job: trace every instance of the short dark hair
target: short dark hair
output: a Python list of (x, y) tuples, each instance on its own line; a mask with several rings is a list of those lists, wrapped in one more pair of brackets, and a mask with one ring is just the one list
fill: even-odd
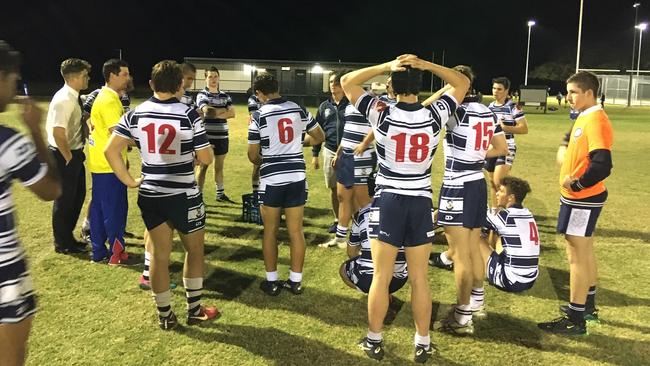
[(118, 75), (120, 71), (121, 67), (130, 67), (126, 61), (119, 59), (109, 59), (103, 64), (102, 71), (103, 76), (106, 82), (108, 82), (111, 74)]
[(190, 72), (196, 73), (196, 67), (192, 63), (186, 62), (181, 64), (182, 70), (184, 74)]
[(592, 90), (595, 98), (598, 92), (599, 87), (599, 83), (598, 79), (596, 75), (590, 72), (584, 71), (579, 71), (569, 77), (566, 81), (566, 83), (573, 83), (577, 85), (582, 91)]
[(277, 79), (273, 75), (269, 73), (263, 73), (256, 76), (253, 87), (254, 91), (258, 91), (265, 95), (266, 95), (278, 92), (279, 88)]
[(86, 61), (81, 59), (75, 58), (70, 58), (65, 60), (61, 63), (60, 70), (61, 74), (65, 80), (70, 74), (76, 74), (81, 72), (85, 70), (90, 72), (92, 66)]
[(409, 66), (404, 66), (406, 70), (393, 72), (390, 75), (391, 79), (391, 83), (395, 94), (411, 94), (418, 95), (422, 85), (422, 70), (416, 69)]
[(501, 179), (500, 185), (506, 187), (507, 191), (515, 196), (516, 203), (522, 203), (526, 196), (531, 190), (529, 183), (523, 179), (512, 176), (507, 176)]
[(18, 73), (20, 66), (21, 61), (21, 57), (20, 53), (12, 48), (9, 44), (2, 40), (0, 40), (0, 72), (5, 73)]
[(181, 66), (176, 61), (170, 60), (165, 60), (159, 62), (153, 66), (151, 74), (152, 87), (155, 92), (172, 93), (176, 93), (181, 87), (183, 79), (183, 72)]
[(497, 77), (492, 79), (492, 83), (495, 84), (499, 84), (503, 85), (506, 90), (509, 90), (511, 85), (511, 84), (510, 80), (506, 77)]
[(205, 76), (207, 76), (208, 72), (216, 72), (219, 76), (220, 74), (218, 67), (212, 66), (205, 70), (204, 75)]
[(333, 76), (334, 78), (332, 81), (332, 83), (336, 86), (341, 86), (341, 80), (342, 76), (348, 73), (350, 71), (346, 70), (340, 70), (338, 71), (334, 71), (330, 76), (329, 80), (331, 80)]

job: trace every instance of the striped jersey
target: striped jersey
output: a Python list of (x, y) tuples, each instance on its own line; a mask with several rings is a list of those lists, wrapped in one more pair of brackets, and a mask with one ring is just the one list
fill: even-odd
[(443, 143), (445, 156), (445, 178), (460, 178), (465, 181), (484, 179), (482, 170), (486, 154), (488, 150), (493, 136), (503, 134), (494, 114), (489, 108), (477, 102), (475, 98), (465, 98), (462, 104), (457, 108), (456, 112), (447, 122), (445, 139)]
[[(226, 93), (219, 91), (215, 93), (211, 93), (206, 86), (206, 88), (198, 92), (196, 99), (196, 104), (198, 109), (201, 109), (205, 106), (216, 108), (229, 108), (232, 104), (232, 98)], [(206, 117), (204, 121), (206, 132), (209, 139), (228, 139), (228, 127), (227, 120), (223, 119), (208, 118)]]
[(429, 106), (425, 107), (418, 103), (411, 104), (400, 102), (394, 105), (388, 105), (366, 93), (357, 100), (356, 107), (369, 120), (374, 132), (379, 168), (376, 182), (378, 195), (383, 191), (410, 196), (422, 196), (431, 198), (431, 168), (433, 156), (438, 146), (441, 127), (456, 110), (457, 103), (453, 96), (446, 94)]
[(260, 181), (262, 190), (267, 185), (283, 185), (304, 180), (306, 178), (305, 171), (305, 163), (303, 151), (303, 136), (305, 131), (309, 131), (320, 127), (313, 119), (310, 113), (295, 103), (281, 98), (268, 100), (258, 111), (253, 113), (248, 132), (248, 144), (259, 144), (261, 148), (262, 162), (260, 169)]
[(389, 97), (388, 94), (383, 94), (379, 96), (378, 99), (383, 102), (390, 105), (393, 104), (397, 104), (397, 100)]
[(256, 95), (253, 94), (248, 98), (247, 103), (248, 110), (249, 114), (254, 112), (255, 111), (259, 110), (262, 105), (262, 104), (259, 100)]
[[(341, 141), (340, 146), (347, 149), (355, 149), (369, 133), (372, 129), (370, 124), (364, 115), (362, 115), (352, 104), (347, 104), (345, 111), (345, 121), (343, 129), (343, 135)], [(370, 144), (360, 158), (368, 158), (374, 151), (374, 144)]]
[[(15, 224), (14, 212), (15, 208), (11, 190), (12, 181), (16, 179), (20, 180), (23, 186), (30, 186), (39, 181), (47, 172), (47, 165), (40, 162), (37, 156), (36, 148), (30, 140), (11, 128), (0, 126), (0, 270), (24, 258), (24, 250), (20, 247)], [(0, 282), (1, 294), (10, 294), (9, 288), (10, 284)], [(9, 299), (0, 299), (1, 304), (8, 303)], [(20, 293), (16, 293), (21, 296), (27, 296)]]
[[(370, 242), (367, 235), (371, 205), (369, 204), (359, 210), (357, 214), (353, 218), (352, 227), (348, 241), (349, 246), (360, 246), (360, 256), (356, 258), (355, 262), (359, 267), (360, 274), (367, 274), (371, 275), (375, 272), (371, 254)], [(404, 247), (400, 247), (395, 261), (393, 276), (397, 278), (406, 278), (408, 275)]]
[(195, 102), (191, 94), (186, 90), (183, 94), (179, 100), (180, 102), (193, 109), (197, 109), (197, 107)]
[[(504, 104), (497, 106), (495, 102), (491, 102), (488, 107), (496, 116), (499, 123), (503, 126), (516, 126), (516, 122), (525, 117), (523, 110), (519, 109), (516, 104), (510, 99), (506, 99)], [(506, 132), (505, 135), (508, 145), (515, 145), (514, 134)]]
[[(82, 107), (84, 112), (89, 113), (91, 112), (92, 106), (95, 100), (101, 89), (99, 88), (90, 93), (86, 95), (85, 100)], [(125, 93), (120, 96), (120, 100), (122, 104), (124, 113), (128, 112), (130, 109), (131, 100), (128, 94)]]
[(495, 231), (501, 238), (501, 242), (506, 258), (504, 265), (504, 270), (508, 278), (512, 281), (523, 283), (529, 283), (535, 281), (538, 275), (538, 268), (540, 248), (539, 235), (535, 219), (529, 210), (519, 205), (514, 205), (508, 208), (503, 209), (496, 214), (488, 213), (486, 227), (491, 230)]
[(159, 197), (185, 194), (189, 197), (198, 195), (199, 191), (194, 174), (195, 151), (210, 147), (201, 119), (196, 111), (181, 103), (175, 98), (162, 101), (152, 97), (122, 117), (113, 133), (122, 137), (134, 140), (140, 152), (142, 161), (142, 174), (143, 180), (139, 189), (139, 195), (149, 197)]

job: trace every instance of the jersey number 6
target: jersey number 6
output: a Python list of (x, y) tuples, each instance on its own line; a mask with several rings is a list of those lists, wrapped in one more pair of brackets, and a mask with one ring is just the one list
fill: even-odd
[(292, 120), (288, 118), (282, 118), (278, 120), (278, 127), (279, 139), (282, 144), (287, 144), (293, 141), (294, 137), (294, 131), (292, 127)]

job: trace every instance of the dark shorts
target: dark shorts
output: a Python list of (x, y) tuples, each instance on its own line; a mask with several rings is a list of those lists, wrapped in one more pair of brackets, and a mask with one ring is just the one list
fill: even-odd
[(19, 257), (14, 261), (9, 260), (10, 263), (0, 266), (0, 324), (5, 324), (18, 323), (36, 312), (36, 297), (33, 289), (31, 277), (28, 271), (26, 261)]
[[(368, 294), (372, 281), (373, 275), (370, 271), (362, 269), (355, 260), (359, 257), (355, 257), (344, 262), (344, 269), (347, 277), (356, 287), (361, 292)], [(409, 279), (407, 277), (401, 278), (393, 277), (389, 285), (389, 293), (391, 294), (401, 289)]]
[(496, 166), (501, 165), (507, 165), (512, 166), (516, 155), (516, 146), (508, 144), (508, 155), (491, 158), (486, 158), (485, 162), (484, 169), (489, 172), (494, 172)]
[(340, 183), (349, 189), (354, 185), (367, 185), (368, 179), (372, 174), (375, 169), (377, 159), (375, 151), (368, 151), (359, 156), (354, 155), (353, 149), (342, 149), (341, 154), (336, 164), (336, 178), (338, 183)]
[(504, 252), (500, 255), (493, 251), (488, 259), (486, 276), (490, 284), (503, 291), (513, 293), (522, 292), (533, 287), (535, 281), (524, 283), (513, 281), (507, 277), (504, 264), (506, 257)]
[(165, 197), (155, 197), (157, 198), (138, 196), (138, 206), (140, 207), (143, 220), (147, 229), (151, 230), (166, 222), (170, 222), (173, 228), (184, 234), (190, 233), (204, 228), (206, 217), (202, 194), (190, 198), (185, 194), (181, 194)]
[(426, 197), (401, 195), (393, 193), (381, 192), (379, 196), (375, 197), (372, 203), (369, 221), (368, 237), (379, 240), (397, 247), (412, 247), (431, 243), (435, 234), (433, 226), (433, 209), (431, 199)]
[(214, 153), (215, 156), (220, 155), (224, 155), (228, 153), (229, 149), (229, 141), (228, 137), (223, 139), (210, 139), (209, 141), (213, 149)]
[(282, 185), (273, 186), (275, 185), (265, 185), (264, 190), (259, 192), (259, 198), (260, 204), (268, 207), (283, 208), (289, 208), (293, 207), (304, 206), (307, 200), (308, 192), (307, 193), (306, 179), (301, 181)]
[[(595, 228), (599, 216), (601, 212), (604, 201), (601, 203), (591, 203), (583, 201), (575, 201), (562, 198), (560, 202), (560, 209), (558, 217), (557, 232), (563, 234), (584, 237), (591, 237)], [(606, 198), (607, 191), (604, 196)]]
[(437, 218), (437, 224), (444, 226), (460, 226), (468, 228), (480, 228), (484, 226), (487, 212), (487, 187), (485, 179), (482, 179), (463, 183), (458, 185), (448, 184), (451, 182), (443, 181), (439, 201), (439, 210)]

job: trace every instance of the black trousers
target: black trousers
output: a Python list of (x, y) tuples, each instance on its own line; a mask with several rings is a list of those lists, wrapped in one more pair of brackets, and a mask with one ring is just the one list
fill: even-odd
[(82, 149), (72, 150), (72, 158), (67, 165), (64, 158), (58, 149), (50, 146), (50, 150), (56, 162), (57, 169), (61, 178), (62, 188), (62, 195), (54, 202), (52, 210), (52, 224), (55, 246), (62, 247), (71, 245), (76, 242), (73, 233), (76, 225), (85, 199), (86, 191), (86, 179), (84, 163), (85, 157)]

